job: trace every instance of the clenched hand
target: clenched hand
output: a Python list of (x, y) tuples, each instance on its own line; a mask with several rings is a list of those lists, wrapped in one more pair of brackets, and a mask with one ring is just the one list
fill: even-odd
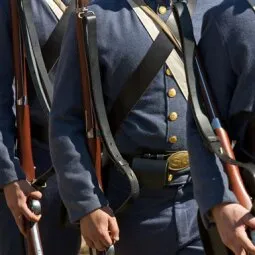
[(212, 211), (213, 217), (217, 226), (220, 236), (224, 244), (233, 251), (235, 255), (255, 255), (255, 247), (249, 238), (246, 231), (248, 229), (246, 228), (255, 229), (255, 217), (246, 209), (242, 206), (238, 204), (232, 203), (234, 204), (224, 204), (216, 206)]
[(114, 243), (119, 240), (119, 230), (118, 225), (116, 219), (113, 214), (112, 210), (108, 207), (103, 207), (105, 208), (98, 209), (89, 214), (81, 219), (80, 224), (82, 234), (87, 244), (90, 248), (94, 248), (99, 251), (103, 251), (108, 249)]
[(19, 229), (23, 235), (27, 235), (26, 234), (24, 223), (24, 218), (29, 221), (37, 222), (41, 219), (41, 215), (36, 215), (29, 209), (27, 204), (28, 198), (36, 199), (37, 200), (41, 199), (42, 195), (41, 192), (35, 190), (28, 182), (24, 180), (19, 180), (21, 181), (14, 182), (9, 184), (4, 187), (4, 192), (7, 204), (13, 215), (17, 225)]

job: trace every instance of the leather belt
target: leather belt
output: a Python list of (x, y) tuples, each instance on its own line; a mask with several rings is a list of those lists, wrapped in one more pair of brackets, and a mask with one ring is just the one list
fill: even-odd
[(170, 152), (167, 152), (163, 154), (156, 154), (146, 153), (138, 156), (138, 157), (150, 159), (154, 159), (158, 160), (163, 159), (167, 161), (167, 168), (170, 170), (175, 171), (179, 171), (184, 169), (190, 167), (189, 159), (189, 155), (188, 151), (184, 150), (180, 151)]

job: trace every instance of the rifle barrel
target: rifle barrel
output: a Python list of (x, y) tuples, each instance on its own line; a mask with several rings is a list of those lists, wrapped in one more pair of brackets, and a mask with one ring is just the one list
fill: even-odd
[[(29, 255), (43, 255), (43, 251), (39, 233), (38, 223), (31, 222), (27, 222), (26, 226), (27, 228), (28, 242), (30, 246), (28, 250)], [(28, 202), (28, 206), (29, 208), (34, 214), (39, 215), (41, 214), (41, 204), (39, 200), (31, 199), (29, 199)]]

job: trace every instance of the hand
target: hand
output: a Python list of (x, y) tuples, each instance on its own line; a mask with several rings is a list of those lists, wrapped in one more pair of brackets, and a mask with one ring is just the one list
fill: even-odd
[(4, 187), (4, 192), (7, 204), (12, 213), (18, 227), (22, 234), (26, 236), (26, 234), (24, 222), (24, 218), (29, 221), (37, 222), (41, 219), (41, 215), (35, 215), (28, 207), (27, 202), (28, 198), (32, 198), (37, 200), (41, 199), (42, 195), (41, 192), (35, 190), (28, 182), (24, 180), (19, 180), (21, 181), (14, 182), (9, 184)]
[(82, 218), (80, 222), (81, 232), (87, 244), (90, 248), (94, 248), (99, 251), (103, 251), (108, 249), (114, 243), (119, 240), (119, 230), (118, 225), (116, 219), (113, 214), (112, 210), (108, 207), (103, 207), (105, 208), (98, 209), (94, 211), (86, 216)]
[(255, 229), (255, 218), (249, 211), (239, 204), (231, 203), (233, 204), (222, 204), (217, 206), (213, 208), (212, 213), (214, 219), (216, 223), (218, 231), (222, 240), (225, 245), (233, 251), (235, 255), (255, 255), (255, 247), (249, 238), (246, 231), (247, 228)]

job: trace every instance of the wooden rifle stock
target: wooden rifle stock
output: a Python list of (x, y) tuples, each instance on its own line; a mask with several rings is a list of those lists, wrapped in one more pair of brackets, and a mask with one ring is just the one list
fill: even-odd
[[(251, 210), (252, 206), (252, 202), (250, 197), (247, 192), (242, 179), (239, 168), (237, 165), (230, 164), (228, 163), (224, 163), (226, 172), (228, 176), (231, 188), (237, 199), (242, 206), (249, 210)], [(226, 155), (228, 155), (231, 159), (235, 159), (235, 156), (227, 133), (223, 128), (216, 128), (215, 131), (218, 137), (221, 142), (222, 148)]]
[[(204, 74), (201, 62), (199, 58), (198, 52), (196, 52), (195, 59), (195, 64), (198, 71), (198, 75), (200, 78), (200, 87), (203, 98), (205, 103), (205, 107), (207, 112), (210, 123), (217, 123), (217, 125), (212, 125), (213, 130), (217, 136), (220, 142), (221, 148), (222, 149), (221, 153), (229, 157), (230, 159), (235, 160), (235, 156), (230, 140), (229, 136), (227, 132), (222, 125), (219, 117), (217, 108), (212, 96), (209, 84), (207, 84), (207, 80)], [(231, 189), (235, 195), (239, 203), (248, 210), (252, 210), (252, 203), (251, 198), (248, 193), (246, 189), (242, 178), (240, 172), (239, 166), (230, 163), (222, 160), (226, 174), (227, 174)]]
[[(31, 183), (35, 178), (35, 170), (33, 161), (31, 141), (30, 124), (30, 114), (27, 96), (27, 70), (24, 45), (22, 39), (18, 11), (17, 0), (10, 0), (11, 15), (12, 25), (13, 57), (14, 69), (15, 83), (16, 95), (15, 94), (16, 102), (16, 109), (18, 136), (18, 150), (20, 162), (22, 168), (25, 173), (27, 180)], [(27, 236), (26, 240), (27, 244), (27, 255), (43, 255), (40, 238), (38, 227), (37, 223), (26, 222), (27, 229)], [(32, 210), (34, 208), (29, 208)]]

